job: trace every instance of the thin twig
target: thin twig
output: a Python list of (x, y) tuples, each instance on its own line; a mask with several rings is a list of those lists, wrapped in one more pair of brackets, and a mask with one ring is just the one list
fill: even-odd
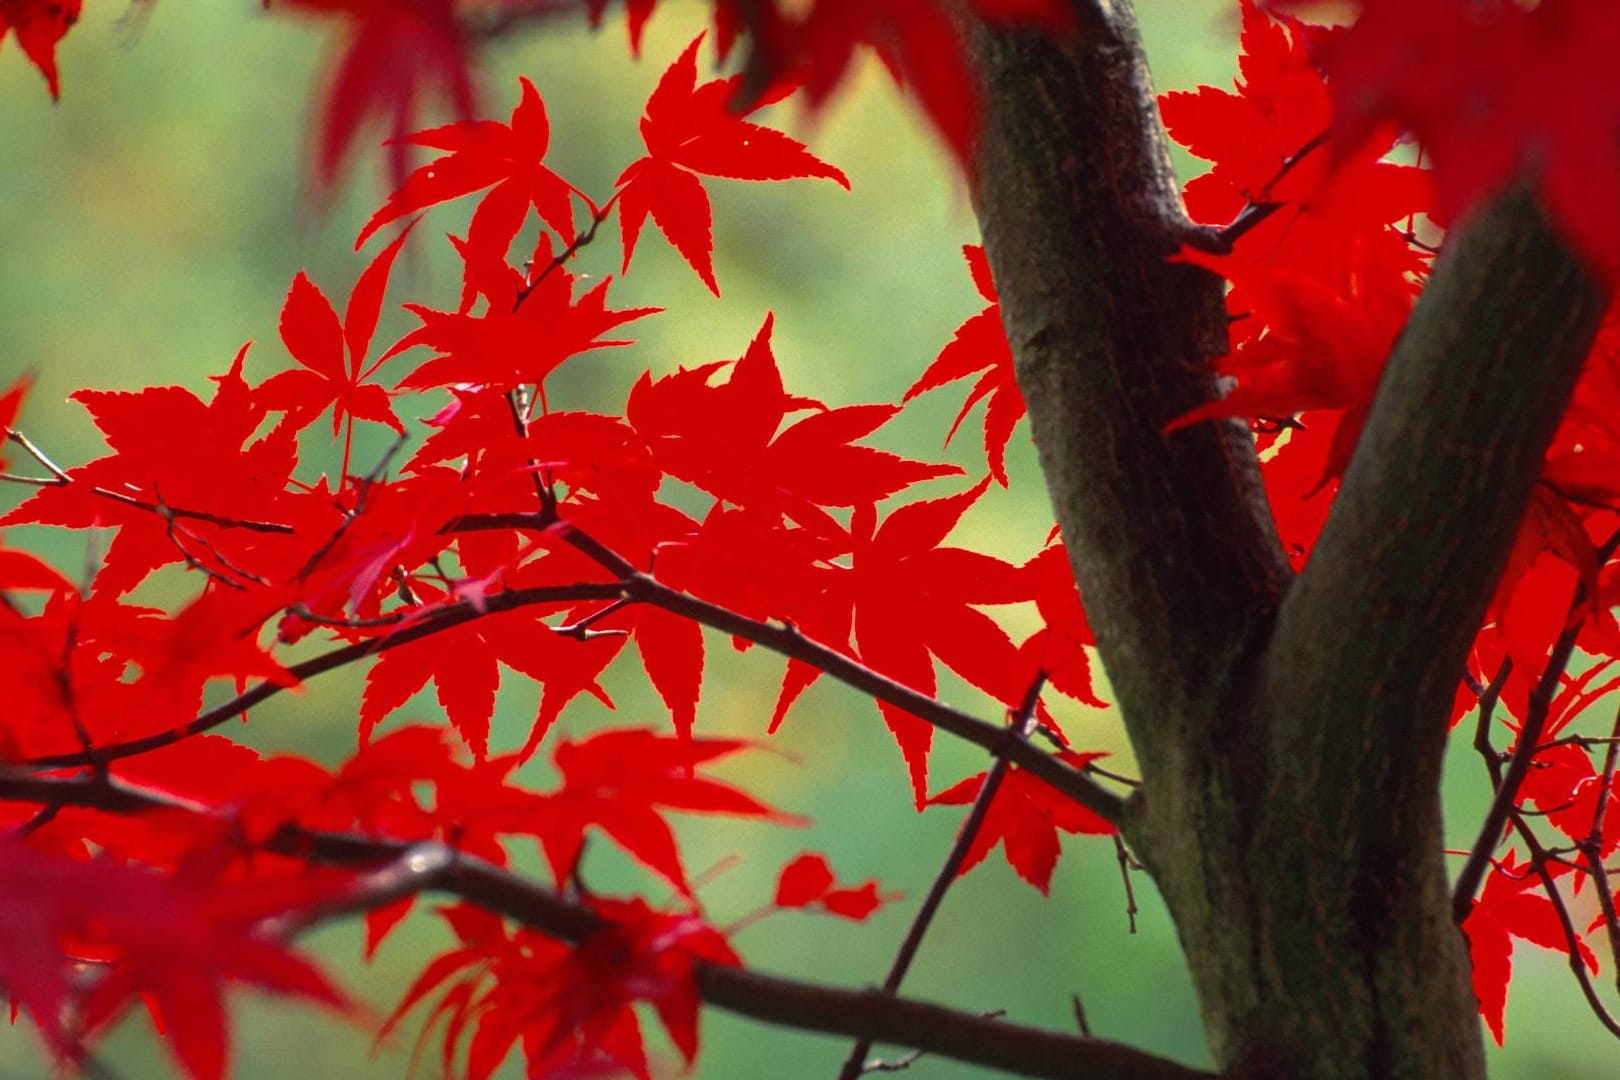
[[(862, 1067), (862, 1074), (877, 1073), (895, 1073), (907, 1071), (919, 1060), (925, 1056), (925, 1052), (921, 1050), (914, 1050), (893, 1059), (869, 1058)], [(998, 1009), (979, 1015), (985, 1019), (997, 1019), (1006, 1015), (1006, 1010)]]
[(620, 193), (616, 192), (606, 203), (599, 207), (592, 206), (591, 224), (535, 274), (519, 289), (513, 307), (514, 312), (521, 307), (534, 290), (552, 273), (594, 240), (600, 227), (610, 215)]
[[(551, 484), (549, 470), (544, 477), (535, 460), (531, 457), (528, 461), (531, 477), (540, 506), (540, 515), (546, 519), (555, 519), (557, 510), (557, 499)], [(509, 392), (506, 397), (517, 437), (526, 441), (529, 435), (529, 402), (525, 388), (520, 386)]]
[(575, 638), (582, 641), (597, 637), (610, 636), (623, 636), (629, 632), (624, 630), (611, 630), (597, 631), (590, 629), (594, 624), (627, 607), (630, 601), (620, 598), (595, 611), (590, 613), (571, 623), (555, 627), (554, 632), (560, 635)]
[(1078, 993), (1072, 993), (1071, 998), (1072, 1011), (1075, 1017), (1077, 1028), (1084, 1037), (1092, 1037), (1091, 1029), (1084, 1008), (1082, 1001)]
[(1271, 189), (1309, 155), (1326, 144), (1331, 131), (1324, 129), (1283, 160), (1277, 171), (1261, 190), (1259, 196), (1251, 196), (1248, 203), (1231, 222), (1222, 227), (1204, 230), (1204, 235), (1197, 238), (1197, 246), (1216, 254), (1229, 254), (1239, 239), (1284, 207), (1286, 203), (1273, 200), (1270, 196)]
[(1141, 787), (1141, 780), (1104, 768), (1088, 761), (1083, 767), (1084, 772), (1110, 780), (1134, 788)]
[(1511, 657), (1504, 657), (1490, 683), (1476, 691), (1478, 699), (1478, 713), (1473, 742), (1473, 746), (1483, 759), (1491, 781), (1493, 791), (1500, 788), (1502, 780), (1502, 756), (1495, 748), (1491, 740), (1491, 731), (1495, 709), (1506, 681), (1512, 670), (1513, 662)]
[[(947, 892), (956, 879), (987, 817), (996, 794), (1011, 766), (1007, 757), (998, 755), (989, 767), (955, 841), (911, 923), (881, 988), (884, 994), (893, 995), (897, 993)], [(1047, 678), (1043, 671), (1033, 680), (1006, 731), (1008, 744), (1026, 740)], [(862, 1072), (871, 1048), (871, 1040), (863, 1039), (854, 1045), (839, 1074), (839, 1080), (856, 1080)]]
[[(97, 486), (89, 486), (91, 494), (136, 508), (170, 517), (201, 521), (225, 528), (288, 535), (295, 533), (293, 526), (278, 523), (227, 518), (215, 514), (176, 507), (165, 507), (160, 503), (148, 502), (130, 495)], [(47, 454), (22, 432), (15, 429), (7, 429), (6, 438), (20, 446), (39, 464), (51, 474), (51, 479), (33, 478), (10, 474), (0, 474), (0, 480), (42, 487), (64, 487), (80, 483), (51, 459)]]
[[(1529, 769), (1548, 719), (1552, 702), (1572, 654), (1575, 642), (1586, 621), (1579, 614), (1586, 601), (1586, 588), (1584, 582), (1577, 586), (1569, 604), (1565, 628), (1554, 645), (1547, 664), (1530, 696), (1528, 707), (1508, 768), (1498, 784), (1490, 807), (1470, 854), (1457, 878), (1453, 893), (1453, 918), (1459, 925), (1467, 918), (1494, 850), (1515, 806), (1519, 790)], [(1597, 550), (1597, 565), (1604, 565), (1620, 545), (1620, 530), (1616, 530)]]
[(19, 446), (52, 475), (58, 483), (68, 484), (73, 482), (72, 477), (47, 455), (20, 430), (8, 428), (6, 434), (7, 438)]
[(1468, 916), (1490, 860), (1515, 805), (1518, 792), (1529, 769), (1557, 684), (1571, 657), (1575, 640), (1585, 621), (1578, 620), (1566, 627), (1555, 644), (1547, 665), (1531, 695), (1526, 717), (1520, 730), (1518, 741), (1505, 773), (1498, 784), (1491, 804), (1469, 856), (1456, 880), (1453, 893), (1453, 918), (1460, 925)]
[(1113, 836), (1126, 899), (1126, 912), (1128, 921), (1129, 933), (1135, 935), (1138, 930), (1136, 918), (1139, 910), (1131, 878), (1132, 868), (1139, 868), (1131, 856), (1121, 835), (1116, 831)]
[(8, 839), (12, 841), (20, 841), (51, 822), (57, 817), (63, 808), (60, 804), (51, 803), (44, 806), (26, 821), (12, 828), (8, 835)]
[(1608, 742), (1590, 830), (1586, 838), (1577, 845), (1584, 859), (1586, 870), (1594, 881), (1615, 968), (1616, 984), (1620, 988), (1620, 916), (1617, 911), (1608, 873), (1602, 862), (1604, 827), (1617, 767), (1620, 763), (1620, 709), (1617, 709), (1611, 736)]

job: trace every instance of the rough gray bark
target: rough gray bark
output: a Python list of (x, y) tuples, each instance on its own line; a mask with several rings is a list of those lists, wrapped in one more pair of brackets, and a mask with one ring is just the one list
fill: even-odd
[(1524, 198), (1509, 198), (1456, 230), (1392, 356), (1359, 448), (1308, 568), (1292, 582), (1260, 486), (1252, 441), (1241, 424), (1218, 421), (1163, 435), (1165, 423), (1218, 393), (1200, 364), (1226, 351), (1221, 282), (1164, 258), (1192, 234), (1172, 175), (1129, 0), (1081, 0), (1081, 33), (1067, 44), (979, 29), (974, 47), (987, 113), (975, 170), (974, 197), (1052, 501), (1144, 779), (1122, 826), (1165, 897), (1186, 951), (1217, 1067), (1233, 1074), (1298, 1078), (1483, 1077), (1485, 1065), (1463, 938), (1452, 919), (1441, 846), (1438, 776), (1456, 678), (1595, 330), (1604, 301)]

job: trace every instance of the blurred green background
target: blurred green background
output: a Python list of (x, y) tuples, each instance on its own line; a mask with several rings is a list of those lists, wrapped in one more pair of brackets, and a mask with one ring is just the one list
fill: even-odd
[[(76, 388), (180, 383), (203, 395), (243, 341), (257, 341), (247, 370), (256, 383), (286, 364), (275, 322), (292, 275), (305, 269), (340, 308), (363, 261), (351, 239), (388, 188), (378, 155), (362, 152), (326, 213), (314, 214), (305, 195), (308, 131), (331, 28), (266, 14), (252, 0), (198, 5), (169, 0), (138, 20), (117, 0), (94, 0), (60, 51), (64, 95), (55, 107), (12, 41), (0, 49), (0, 387), (29, 369), (39, 377), (20, 424), (65, 466), (100, 456), (101, 444), (82, 410), (65, 399)], [(638, 345), (572, 362), (552, 386), (553, 404), (614, 410), (639, 372), (737, 356), (770, 309), (789, 390), (837, 403), (896, 400), (980, 303), (959, 254), (976, 232), (961, 179), (880, 70), (868, 67), (815, 119), (789, 108), (771, 117), (851, 176), (853, 193), (819, 180), (770, 185), (714, 181), (717, 301), (649, 226), (629, 280), (613, 289), (615, 307), (657, 303), (668, 312), (633, 326)], [(769, 901), (776, 869), (803, 849), (824, 851), (841, 877), (879, 880), (911, 897), (862, 925), (782, 914), (738, 935), (736, 946), (761, 969), (854, 987), (876, 982), (956, 830), (957, 809), (913, 813), (898, 754), (869, 703), (832, 685), (816, 686), (765, 752), (730, 763), (723, 775), (779, 807), (816, 820), (806, 832), (694, 819), (680, 829), (691, 873), (722, 868), (700, 892), (712, 919), (722, 925)], [(1118, 867), (1108, 841), (1069, 838), (1047, 899), (1014, 877), (998, 853), (954, 889), (906, 987), (907, 994), (1072, 1030), (1071, 993), (1081, 997), (1095, 1034), (1202, 1063), (1198, 1017), (1172, 932), (1150, 882), (1137, 876), (1141, 932), (1128, 934)], [(490, 46), (482, 72), (489, 116), (506, 118), (522, 73), (537, 83), (554, 125), (549, 165), (600, 199), (640, 148), (635, 121), (658, 74), (702, 26), (706, 5), (667, 2), (650, 25), (640, 64), (629, 58), (618, 20), (591, 34), (577, 19), (559, 19)], [(421, 1011), (394, 1041), (373, 1050), (368, 1027), (245, 993), (234, 996), (236, 1078), (401, 1078), (408, 1074)], [(1618, 1052), (1587, 1014), (1560, 958), (1520, 945), (1497, 1076), (1612, 1076)], [(1152, 0), (1140, 4), (1160, 89), (1231, 84), (1236, 23), (1228, 0)], [(830, 1077), (847, 1049), (845, 1041), (772, 1029), (707, 1011), (697, 1077)], [(361, 672), (334, 673), (257, 711), (242, 736), (266, 752), (303, 752), (332, 763), (352, 752)], [(386, 1014), (427, 956), (448, 942), (436, 919), (418, 914), (365, 966), (358, 925), (327, 926), (304, 940), (377, 1015)], [(1012, 491), (991, 490), (959, 535), (960, 542), (1022, 561), (1039, 549), (1051, 522), (1023, 426), (1011, 445)], [(781, 673), (781, 662), (711, 640), (700, 732), (762, 736)], [(396, 271), (391, 298), (452, 306), (456, 269), (440, 236), (465, 226), (465, 204), (431, 213)], [(564, 737), (612, 723), (664, 722), (631, 657), (610, 672), (617, 713), (585, 700), (563, 719)], [(880, 443), (924, 458), (935, 454), (967, 384), (928, 395)], [(99, 1055), (124, 1079), (169, 1076), (169, 1064), (140, 1016), (102, 1042)], [(1456, 846), (1467, 846), (1486, 799), (1477, 764), (1458, 761), (1449, 812)], [(533, 717), (537, 689), (510, 678), (500, 696), (494, 745), (519, 746)], [(28, 1080), (51, 1072), (26, 1026), (0, 1030), (0, 1080)], [(1078, 745), (1129, 756), (1113, 716), (1071, 708), (1059, 714)], [(586, 869), (596, 889), (660, 888), (598, 844)], [(981, 758), (942, 740), (932, 760), (935, 791), (982, 768)], [(20, 528), (7, 541), (47, 551), (71, 574), (84, 558), (82, 543)], [(610, 230), (580, 261), (594, 275), (617, 273), (618, 241)], [(977, 412), (946, 457), (982, 473)], [(986, 1075), (985, 1071), (925, 1057), (907, 1075), (935, 1080)], [(316, 424), (305, 448), (310, 469), (336, 469), (338, 458)], [(942, 695), (993, 718), (990, 702), (946, 676)], [(679, 1061), (649, 1017), (643, 1030), (671, 1073)], [(190, 587), (161, 574), (144, 595), (173, 600)], [(424, 694), (394, 721), (442, 715)], [(429, 1043), (416, 1075), (436, 1076), (437, 1041)], [(415, 324), (396, 309), (377, 340)], [(363, 469), (383, 444), (362, 440), (355, 461)], [(518, 865), (537, 870), (534, 851), (518, 846)], [(1033, 613), (1012, 611), (1009, 620), (1027, 633)], [(23, 494), (0, 489), (0, 507)]]

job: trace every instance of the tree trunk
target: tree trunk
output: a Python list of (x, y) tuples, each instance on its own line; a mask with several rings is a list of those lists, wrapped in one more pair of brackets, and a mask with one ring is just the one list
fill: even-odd
[(1483, 1077), (1482, 1043), (1464, 938), (1452, 918), (1443, 853), (1438, 785), (1452, 692), (1603, 308), (1602, 299), (1523, 197), (1506, 200), (1456, 230), (1389, 362), (1372, 414), (1309, 567), (1293, 580), (1270, 518), (1252, 440), (1244, 424), (1219, 420), (1163, 435), (1166, 423), (1219, 393), (1203, 363), (1226, 351), (1223, 283), (1205, 271), (1165, 260), (1200, 231), (1185, 218), (1128, 0), (1081, 0), (1079, 33), (1069, 44), (978, 29), (973, 48), (987, 103), (974, 177), (974, 199), (1055, 512), (1143, 777), (1123, 829), (1168, 903), (1190, 966), (1216, 1066), (1234, 1074), (1296, 1078)]

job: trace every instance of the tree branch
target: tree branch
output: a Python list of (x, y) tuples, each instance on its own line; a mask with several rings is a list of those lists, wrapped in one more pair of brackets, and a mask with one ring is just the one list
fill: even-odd
[(1117, 823), (1125, 812), (1125, 800), (1086, 775), (1023, 740), (1007, 741), (1005, 730), (933, 699), (867, 667), (836, 650), (808, 638), (791, 625), (762, 622), (665, 586), (646, 574), (636, 573), (622, 585), (626, 595), (803, 661), (867, 695), (903, 709), (943, 731), (1008, 759), (1105, 819)]
[[(880, 674), (832, 648), (809, 639), (791, 625), (762, 622), (663, 585), (584, 532), (546, 512), (513, 518), (511, 527), (558, 528), (565, 539), (608, 570), (625, 575), (619, 582), (587, 582), (513, 590), (455, 605), (382, 636), (335, 649), (287, 669), (300, 681), (493, 613), (513, 610), (536, 603), (598, 599), (614, 602), (629, 600), (650, 604), (803, 661), (874, 698), (894, 704), (942, 730), (1009, 759), (1110, 822), (1120, 820), (1126, 801), (1085, 774), (1020, 739), (1008, 745), (1003, 729), (951, 707)], [(104, 764), (168, 746), (218, 726), (286, 689), (266, 680), (178, 728), (140, 738), (69, 753), (43, 756), (18, 763), (39, 770)]]
[[(1554, 645), (1547, 662), (1529, 698), (1529, 704), (1512, 757), (1494, 792), (1492, 801), (1475, 842), (1453, 888), (1453, 917), (1460, 925), (1472, 910), (1475, 896), (1510, 816), (1515, 808), (1519, 791), (1538, 750), (1554, 696), (1573, 652), (1575, 641), (1584, 624), (1582, 619), (1568, 623)], [(1582, 604), (1582, 590), (1578, 589), (1569, 606), (1572, 615)], [(1482, 697), (1482, 709), (1487, 701)]]
[[(1268, 663), (1274, 728), (1268, 733), (1278, 753), (1300, 754), (1305, 746), (1318, 761), (1316, 782), (1357, 789), (1347, 813), (1371, 812), (1377, 830), (1389, 828), (1389, 798), (1432, 800), (1456, 679), (1520, 525), (1549, 440), (1563, 414), (1604, 309), (1605, 297), (1557, 239), (1527, 195), (1520, 193), (1479, 211), (1452, 234), (1387, 364), (1371, 414), (1310, 563), (1287, 595)], [(1368, 776), (1387, 776), (1390, 785), (1367, 784)]]
[[(898, 999), (876, 990), (846, 991), (724, 966), (700, 965), (696, 974), (699, 993), (709, 1004), (747, 1017), (792, 1028), (893, 1043), (1026, 1076), (1094, 1080), (1214, 1080), (1212, 1075), (1112, 1042), (1048, 1032), (997, 1021), (927, 1003)], [(526, 879), (436, 842), (417, 843), (314, 831), (286, 825), (262, 845), (279, 853), (323, 863), (367, 868), (350, 895), (295, 919), (288, 929), (379, 907), (410, 895), (433, 891), (450, 894), (560, 940), (576, 945), (603, 926), (595, 914)], [(72, 778), (41, 777), (0, 770), (0, 799), (83, 806), (121, 814), (163, 810), (208, 813), (207, 808), (93, 774)]]
[(1077, 2), (1082, 29), (1068, 43), (977, 27), (971, 44), (986, 103), (973, 175), (973, 194), (1041, 464), (1099, 649), (1149, 789), (1186, 783), (1178, 763), (1217, 733), (1210, 723), (1263, 633), (1290, 572), (1272, 523), (1251, 435), (1236, 420), (1199, 424), (1165, 437), (1166, 424), (1220, 394), (1206, 363), (1227, 351), (1223, 282), (1201, 269), (1168, 261), (1187, 242), (1203, 234), (1185, 217), (1130, 3)]
[(1327, 953), (1358, 958), (1328, 970), (1278, 963), (1267, 996), (1295, 1000), (1299, 1009), (1340, 1008), (1360, 995), (1366, 1027), (1345, 1037), (1402, 1046), (1407, 1056), (1387, 1063), (1388, 1072), (1482, 1073), (1478, 1027), (1433, 1028), (1427, 1045), (1402, 1037), (1441, 1015), (1466, 1015), (1473, 1006), (1466, 953), (1451, 917), (1438, 782), (1452, 704), (1466, 655), (1520, 527), (1547, 446), (1565, 410), (1602, 313), (1605, 297), (1553, 234), (1528, 197), (1518, 193), (1479, 210), (1454, 229), (1389, 359), (1354, 456), (1309, 562), (1287, 593), (1264, 657), (1258, 691), (1258, 786), (1265, 796), (1265, 815), (1249, 832), (1247, 860), (1266, 874), (1256, 876), (1251, 918), (1261, 927), (1291, 926)]

